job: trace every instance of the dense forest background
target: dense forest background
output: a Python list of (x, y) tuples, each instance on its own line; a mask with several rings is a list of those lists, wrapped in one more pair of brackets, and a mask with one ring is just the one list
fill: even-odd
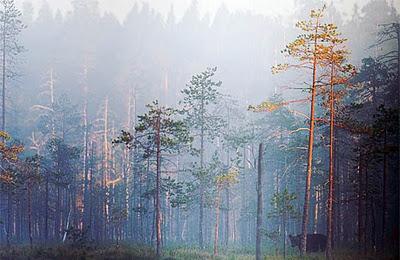
[[(263, 251), (281, 254), (289, 248), (288, 234), (301, 234), (307, 157), (308, 119), (302, 116), (309, 108), (308, 94), (303, 83), (311, 78), (300, 69), (277, 75), (271, 73), (271, 67), (291, 60), (280, 52), (300, 33), (295, 23), (308, 17), (310, 10), (323, 7), (322, 1), (297, 0), (298, 11), (293, 17), (282, 19), (244, 12), (231, 12), (222, 4), (213, 18), (199, 15), (197, 1), (193, 1), (181, 19), (177, 20), (172, 5), (168, 17), (163, 17), (148, 4), (134, 4), (122, 24), (110, 13), (100, 14), (96, 0), (74, 0), (69, 13), (54, 12), (44, 0), (36, 16), (30, 1), (25, 2), (18, 19), (25, 25), (17, 35), (16, 40), (21, 47), (7, 61), (7, 70), (3, 70), (6, 84), (5, 104), (2, 108), (4, 121), (1, 145), (2, 165), (0, 208), (0, 243), (4, 245), (51, 245), (70, 244), (77, 247), (108, 243), (154, 246), (159, 242), (163, 248), (179, 246), (209, 248), (255, 250), (257, 228), (261, 224)], [(355, 66), (357, 73), (347, 82), (352, 86), (336, 106), (335, 151), (334, 165), (335, 177), (333, 212), (333, 247), (368, 254), (384, 253), (394, 257), (398, 250), (399, 208), (399, 35), (399, 15), (392, 3), (382, 0), (371, 0), (361, 8), (354, 6), (352, 15), (344, 19), (334, 5), (327, 5), (324, 19), (338, 27), (351, 53), (346, 61)], [(322, 91), (317, 98), (315, 139), (308, 233), (327, 234), (327, 217), (329, 146), (328, 110)], [(160, 112), (164, 115), (165, 136), (160, 138), (160, 158), (153, 141), (130, 142), (133, 135), (157, 137), (157, 130), (147, 121)], [(199, 93), (191, 90), (201, 78), (209, 80), (206, 101), (199, 111), (195, 109)], [(261, 166), (264, 176), (262, 180), (262, 223), (257, 223), (257, 175)], [(266, 101), (267, 109), (257, 113), (247, 107)], [(187, 129), (168, 121), (170, 115), (189, 124)], [(163, 110), (163, 106), (173, 107), (176, 111)]]

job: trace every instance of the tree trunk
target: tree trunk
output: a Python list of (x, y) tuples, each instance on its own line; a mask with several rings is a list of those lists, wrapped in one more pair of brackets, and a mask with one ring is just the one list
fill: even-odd
[(287, 222), (286, 217), (287, 219), (286, 214), (286, 209), (285, 200), (284, 198), (284, 203), (283, 208), (285, 209), (283, 213), (283, 221), (282, 219), (283, 223), (283, 259), (286, 259), (286, 220)]
[(397, 73), (398, 87), (397, 92), (398, 90), (398, 107), (400, 107), (400, 23), (395, 23), (395, 26), (397, 38)]
[[(2, 64), (2, 121), (1, 130), (5, 132), (5, 109), (6, 103), (5, 105), (6, 81), (6, 30), (6, 20), (8, 20), (4, 18), (3, 25), (3, 40), (2, 59), (3, 57)], [(8, 192), (7, 219), (7, 244), (9, 247), (10, 241), (10, 220), (11, 222), (10, 215), (10, 195), (11, 197), (10, 192), (8, 187)], [(4, 140), (4, 138), (1, 139)]]
[(315, 34), (313, 56), (312, 84), (311, 93), (310, 123), (309, 130), (308, 154), (307, 167), (307, 173), (305, 191), (305, 195), (303, 211), (302, 228), (301, 247), (300, 254), (303, 255), (306, 253), (307, 233), (309, 218), (310, 191), (311, 183), (312, 172), (313, 150), (314, 136), (315, 114), (315, 110), (316, 88), (316, 81), (317, 59), (317, 37), (319, 25), (319, 21), (318, 17), (316, 21)]
[(2, 60), (2, 121), (1, 130), (4, 131), (5, 131), (5, 114), (6, 108), (5, 110), (6, 104), (5, 105), (6, 87), (6, 27), (6, 21), (7, 21), (6, 17), (4, 17), (3, 26), (3, 37)]
[(220, 212), (220, 187), (218, 187), (217, 190), (216, 204), (215, 207), (216, 213), (216, 217), (214, 229), (214, 256), (217, 256), (218, 254), (218, 250), (219, 234), (219, 230)]
[(328, 191), (327, 216), (327, 235), (326, 256), (327, 259), (332, 259), (332, 250), (333, 228), (333, 212), (334, 190), (334, 119), (335, 115), (334, 106), (334, 84), (333, 80), (334, 72), (334, 66), (332, 63), (331, 68), (330, 91), (329, 99), (330, 125), (330, 134), (329, 157), (329, 173), (328, 182), (329, 186)]
[(369, 215), (368, 213), (370, 209), (371, 210), (370, 204), (369, 189), (369, 183), (368, 164), (368, 160), (366, 160), (365, 173), (365, 213), (364, 226), (366, 229), (364, 232), (364, 253), (367, 253), (368, 245), (367, 229), (368, 225)]
[(57, 240), (59, 239), (61, 230), (61, 217), (62, 219), (61, 210), (61, 203), (62, 205), (61, 198), (60, 181), (58, 178), (57, 189), (57, 204), (56, 209), (57, 207), (56, 213), (57, 211), (55, 222), (55, 236)]
[(161, 149), (160, 144), (161, 146), (160, 135), (160, 123), (161, 117), (160, 119), (161, 113), (159, 110), (159, 112), (156, 124), (156, 157), (157, 164), (156, 166), (157, 170), (156, 175), (156, 196), (155, 200), (156, 212), (156, 251), (157, 257), (161, 257), (161, 207), (160, 203), (161, 173)]
[(225, 240), (225, 246), (227, 249), (229, 242), (229, 232), (230, 234), (229, 225), (230, 225), (229, 220), (230, 202), (230, 192), (228, 186), (226, 189), (226, 207), (225, 224), (225, 233), (226, 231)]
[(27, 204), (28, 210), (28, 232), (30, 245), (31, 250), (33, 246), (32, 225), (32, 185), (31, 180), (28, 180), (28, 188), (27, 193), (28, 191), (28, 206)]
[(12, 204), (13, 206), (12, 199), (12, 193), (10, 185), (12, 184), (8, 184), (9, 187), (7, 189), (7, 245), (9, 248), (10, 244), (12, 228)]
[[(201, 176), (200, 183), (200, 193), (199, 214), (199, 229), (198, 233), (199, 239), (199, 245), (201, 249), (204, 247), (203, 240), (203, 233), (204, 211), (204, 176)], [(201, 119), (200, 140), (200, 165), (201, 175), (203, 174), (204, 164), (204, 134), (205, 136), (204, 127), (204, 85), (201, 89)]]
[(109, 157), (108, 138), (108, 98), (105, 99), (104, 116), (104, 123), (103, 144), (103, 151), (104, 155), (103, 160), (103, 187), (104, 195), (103, 202), (104, 212), (103, 221), (104, 219), (103, 228), (104, 230), (103, 239), (106, 240), (108, 236), (108, 209), (109, 211), (108, 198), (109, 193), (108, 189), (109, 173), (108, 171), (109, 167)]
[(261, 142), (259, 145), (258, 163), (258, 167), (257, 188), (257, 211), (256, 242), (256, 260), (261, 260), (262, 258), (261, 246), (262, 238), (262, 231), (263, 203), (262, 182), (262, 177), (263, 171), (262, 167), (263, 159), (263, 145)]
[(360, 149), (359, 161), (358, 178), (358, 237), (359, 251), (361, 252), (363, 237), (364, 237), (363, 232), (363, 224), (362, 219), (363, 221), (362, 202), (363, 198), (362, 175), (362, 153)]
[(92, 220), (93, 210), (94, 206), (93, 203), (94, 181), (94, 177), (93, 175), (95, 167), (94, 159), (95, 153), (95, 143), (92, 139), (91, 143), (90, 152), (90, 170), (89, 174), (90, 177), (88, 195), (89, 200), (88, 203), (89, 208), (88, 209), (88, 220), (87, 224), (89, 225), (88, 236), (89, 240), (91, 240), (93, 235)]
[(89, 220), (88, 221), (89, 211), (88, 213), (89, 207), (89, 198), (88, 185), (89, 187), (88, 171), (89, 167), (88, 166), (88, 141), (89, 143), (88, 136), (88, 124), (87, 97), (85, 92), (84, 110), (83, 108), (84, 138), (83, 143), (84, 147), (83, 156), (84, 180), (84, 195), (83, 199), (84, 203), (83, 211), (83, 229), (85, 232), (89, 232), (90, 225), (88, 224)]
[[(199, 214), (199, 247), (202, 249), (204, 247), (203, 242), (203, 232), (204, 212), (204, 189), (203, 178), (205, 177), (201, 177), (200, 184), (200, 195)], [(201, 174), (203, 174), (204, 154), (204, 130), (202, 126), (201, 133), (201, 137), (200, 146), (201, 144), (200, 153), (200, 166)]]
[(384, 134), (383, 155), (383, 167), (382, 188), (382, 238), (381, 236), (382, 249), (384, 252), (386, 242), (386, 238), (385, 234), (386, 230), (386, 220), (387, 202), (386, 198), (387, 180), (387, 155), (386, 151), (387, 135), (386, 125), (384, 125)]
[(44, 237), (46, 244), (48, 240), (48, 233), (49, 229), (48, 231), (49, 211), (49, 180), (48, 173), (46, 173), (45, 193), (45, 216)]

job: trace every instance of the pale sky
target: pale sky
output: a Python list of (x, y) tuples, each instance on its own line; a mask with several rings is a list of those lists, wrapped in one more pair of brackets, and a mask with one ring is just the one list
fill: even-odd
[[(220, 5), (224, 3), (230, 11), (251, 11), (252, 13), (268, 15), (280, 15), (291, 14), (295, 8), (294, 0), (197, 0), (198, 2), (199, 10), (201, 15), (208, 13), (212, 17)], [(98, 0), (101, 11), (108, 11), (114, 13), (121, 22), (123, 20), (135, 2), (141, 3), (145, 2), (149, 3), (151, 7), (155, 9), (165, 16), (173, 4), (175, 13), (178, 19), (181, 17), (192, 1), (193, 0)], [(325, 0), (329, 3), (333, 1), (338, 8), (347, 14), (351, 13), (354, 3), (357, 3), (360, 8), (370, 0)], [(66, 12), (71, 9), (71, 0), (46, 0), (54, 10), (59, 9), (64, 12)], [(16, 0), (19, 7), (21, 7), (24, 1), (31, 1), (37, 10), (44, 0)], [(400, 0), (388, 0), (393, 2), (398, 11), (400, 8)]]

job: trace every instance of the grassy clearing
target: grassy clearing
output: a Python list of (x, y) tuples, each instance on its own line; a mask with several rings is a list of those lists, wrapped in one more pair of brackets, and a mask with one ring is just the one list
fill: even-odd
[[(0, 248), (0, 259), (4, 260), (13, 259), (75, 259), (83, 260), (84, 259), (127, 259), (150, 260), (156, 259), (152, 248), (145, 246), (136, 246), (124, 245), (120, 246), (112, 245), (107, 246), (95, 246), (83, 248), (78, 248), (70, 246), (35, 247), (31, 249), (29, 246), (16, 246), (9, 248)], [(252, 260), (256, 258), (251, 250), (235, 250), (221, 251), (219, 256), (213, 258), (212, 250), (201, 250), (194, 248), (174, 247), (164, 249), (163, 260), (198, 260), (202, 259), (209, 260)], [(388, 260), (397, 259), (388, 255), (377, 254), (361, 255), (355, 252), (347, 250), (345, 251), (336, 251), (334, 254), (336, 260), (360, 260), (364, 259), (369, 260), (379, 259)], [(310, 254), (305, 257), (301, 258), (292, 250), (286, 258), (288, 260), (321, 260), (325, 259), (324, 253)], [(271, 253), (265, 255), (263, 259), (274, 260), (284, 260), (283, 256)]]
[[(214, 257), (210, 251), (203, 251), (196, 249), (178, 248), (170, 249), (165, 252), (165, 255), (174, 259), (181, 260), (188, 260), (192, 259), (195, 260), (199, 259), (228, 260), (251, 260), (255, 259), (255, 254), (247, 252), (243, 252), (235, 250), (226, 252), (221, 252), (220, 256)], [(369, 254), (365, 255), (352, 251), (346, 250), (344, 251), (338, 251), (334, 252), (334, 259), (337, 260), (381, 260), (393, 260), (398, 259), (392, 256), (381, 254)], [(285, 259), (288, 260), (325, 260), (325, 253), (317, 253), (309, 254), (305, 257), (300, 257), (297, 253), (292, 251), (293, 252), (289, 252)], [(284, 260), (283, 255), (277, 255), (272, 253), (270, 254), (265, 254), (263, 259), (270, 260)]]

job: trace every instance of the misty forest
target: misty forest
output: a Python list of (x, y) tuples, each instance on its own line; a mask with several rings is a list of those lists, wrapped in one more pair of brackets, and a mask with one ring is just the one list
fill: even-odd
[(97, 0), (70, 0), (71, 11), (54, 10), (46, 1), (29, 0), (19, 5), (13, 0), (0, 0), (0, 259), (357, 259), (399, 259), (399, 155), (400, 17), (394, 1), (370, 0), (360, 6), (354, 3), (346, 14), (335, 1), (295, 0), (296, 9), (288, 16), (269, 16), (248, 11), (232, 10), (222, 3), (213, 16), (199, 12), (200, 1), (193, 0), (182, 16), (177, 16), (173, 4), (164, 16), (148, 2), (134, 2), (122, 21), (111, 12), (101, 11)]

